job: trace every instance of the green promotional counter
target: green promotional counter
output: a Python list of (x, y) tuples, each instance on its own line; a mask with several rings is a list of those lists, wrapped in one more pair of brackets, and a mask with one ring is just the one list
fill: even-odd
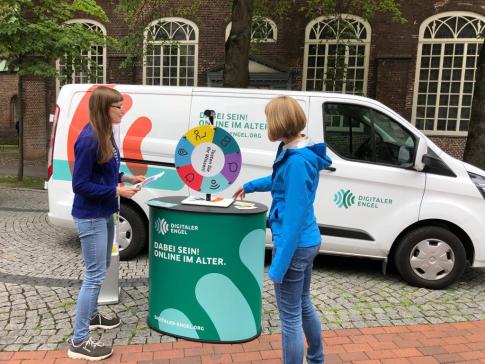
[(254, 209), (239, 209), (233, 206), (225, 208), (188, 205), (181, 204), (183, 196), (174, 196), (154, 199), (147, 202), (150, 208), (149, 249), (149, 302), (148, 325), (153, 329), (168, 335), (207, 342), (242, 342), (251, 340), (261, 334), (262, 292), (265, 248), (266, 206), (256, 203)]

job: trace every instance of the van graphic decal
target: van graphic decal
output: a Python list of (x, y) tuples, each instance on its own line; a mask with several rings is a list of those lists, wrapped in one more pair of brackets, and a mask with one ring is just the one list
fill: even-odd
[[(69, 126), (68, 134), (67, 139), (67, 155), (70, 171), (72, 176), (74, 164), (74, 145), (80, 133), (88, 121), (89, 119), (89, 106), (88, 108), (89, 99), (93, 90), (97, 88), (100, 85), (94, 85), (88, 89), (86, 93), (84, 94), (75, 111), (71, 122)], [(108, 87), (113, 87), (113, 85), (105, 85)]]
[[(69, 127), (67, 139), (67, 157), (71, 174), (72, 175), (74, 164), (74, 145), (80, 133), (89, 120), (89, 99), (93, 91), (100, 86), (104, 86), (114, 88), (114, 83), (109, 85), (94, 85), (85, 92), (74, 113)], [(126, 114), (132, 106), (133, 102), (130, 96), (126, 94), (123, 94), (124, 111)]]
[[(184, 183), (180, 179), (174, 167), (162, 167), (150, 165), (147, 165), (147, 171), (145, 175), (147, 177), (155, 175), (163, 171), (165, 173), (163, 177), (158, 179), (150, 184), (148, 188), (155, 190), (159, 190), (180, 191), (185, 187)], [(54, 159), (53, 164), (53, 180), (71, 182), (72, 180), (72, 176), (69, 167), (68, 160)], [(120, 167), (120, 171), (127, 174), (131, 173), (126, 163), (122, 162)]]
[[(70, 175), (72, 175), (74, 164), (74, 145), (80, 133), (89, 120), (89, 99), (93, 90), (102, 85), (92, 85), (83, 96), (76, 109), (69, 127), (67, 141), (67, 156)], [(144, 139), (152, 129), (152, 121), (148, 118), (143, 116), (136, 119), (130, 126), (122, 143), (122, 154), (124, 158), (133, 159), (144, 159), (141, 150), (141, 145)], [(130, 162), (126, 164), (131, 175), (146, 175), (148, 171), (147, 165)], [(124, 113), (126, 114), (131, 108), (133, 104), (133, 100), (128, 94), (124, 93), (123, 98)], [(103, 86), (114, 88), (116, 86), (112, 84)]]
[(347, 209), (352, 206), (355, 202), (355, 197), (350, 190), (344, 190), (342, 189), (340, 190), (334, 194), (334, 201), (339, 208), (343, 208)]
[[(267, 124), (265, 120), (251, 120), (251, 118), (248, 114), (244, 113), (221, 112), (217, 112), (215, 116), (214, 126), (222, 128), (235, 138), (242, 138), (261, 139), (266, 137)], [(198, 126), (209, 125), (210, 123), (205, 116), (202, 109), (199, 114), (199, 119)]]
[[(122, 143), (123, 156), (128, 159), (143, 160), (143, 156), (141, 150), (141, 146), (144, 139), (152, 129), (152, 123), (150, 119), (146, 117), (138, 117), (129, 128)], [(127, 162), (127, 166), (133, 175), (145, 175), (148, 167), (146, 164), (142, 164), (130, 162)]]
[(333, 202), (340, 208), (348, 209), (353, 206), (361, 208), (373, 208), (371, 209), (382, 207), (386, 205), (392, 205), (394, 201), (390, 198), (387, 198), (360, 194), (356, 196), (349, 190), (341, 189), (334, 194)]

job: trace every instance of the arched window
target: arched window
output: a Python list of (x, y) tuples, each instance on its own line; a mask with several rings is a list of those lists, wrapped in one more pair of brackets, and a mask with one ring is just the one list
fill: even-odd
[[(277, 38), (277, 27), (274, 21), (268, 18), (258, 16), (252, 17), (251, 30), (251, 43), (267, 43), (276, 42)], [(229, 36), (232, 24), (231, 21), (226, 27), (225, 39), (227, 40)]]
[[(106, 83), (106, 46), (93, 44), (89, 49), (79, 51), (81, 55), (80, 59), (73, 60), (66, 56), (58, 60), (57, 65), (61, 77), (58, 83), (59, 87), (65, 84), (78, 83)], [(67, 25), (72, 24), (80, 24), (88, 30), (93, 32), (97, 32), (106, 36), (106, 28), (100, 23), (96, 21), (88, 19), (74, 19), (66, 22)]]
[(305, 33), (304, 68), (302, 90), (340, 92), (361, 95), (366, 94), (371, 33), (370, 25), (363, 19), (356, 16), (345, 14), (339, 17), (320, 17), (312, 21), (307, 25)]
[(412, 121), (420, 129), (424, 130), (428, 134), (443, 134), (466, 135), (468, 130), (470, 117), (475, 77), (476, 64), (482, 39), (477, 38), (484, 31), (485, 23), (485, 16), (466, 12), (446, 12), (431, 17), (424, 21), (420, 28), (414, 94)]
[(145, 30), (145, 59), (143, 71), (144, 84), (153, 85), (188, 86), (193, 86), (197, 84), (198, 29), (194, 22), (180, 18), (163, 18), (150, 23)]

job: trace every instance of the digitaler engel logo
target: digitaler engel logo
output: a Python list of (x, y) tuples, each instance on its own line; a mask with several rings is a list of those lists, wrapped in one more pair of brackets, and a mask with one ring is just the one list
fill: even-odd
[(165, 219), (163, 217), (162, 219), (158, 218), (155, 222), (155, 228), (158, 233), (164, 235), (169, 231), (169, 225)]
[(348, 209), (350, 207), (354, 204), (355, 204), (355, 197), (350, 190), (346, 190), (342, 189), (340, 190), (334, 194), (334, 201), (339, 208), (344, 208)]

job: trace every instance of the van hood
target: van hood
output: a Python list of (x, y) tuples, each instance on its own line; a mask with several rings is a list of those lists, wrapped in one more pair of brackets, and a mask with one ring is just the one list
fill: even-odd
[(479, 175), (483, 177), (485, 177), (485, 171), (468, 163), (464, 162), (463, 163), (463, 164), (467, 172), (470, 172)]

